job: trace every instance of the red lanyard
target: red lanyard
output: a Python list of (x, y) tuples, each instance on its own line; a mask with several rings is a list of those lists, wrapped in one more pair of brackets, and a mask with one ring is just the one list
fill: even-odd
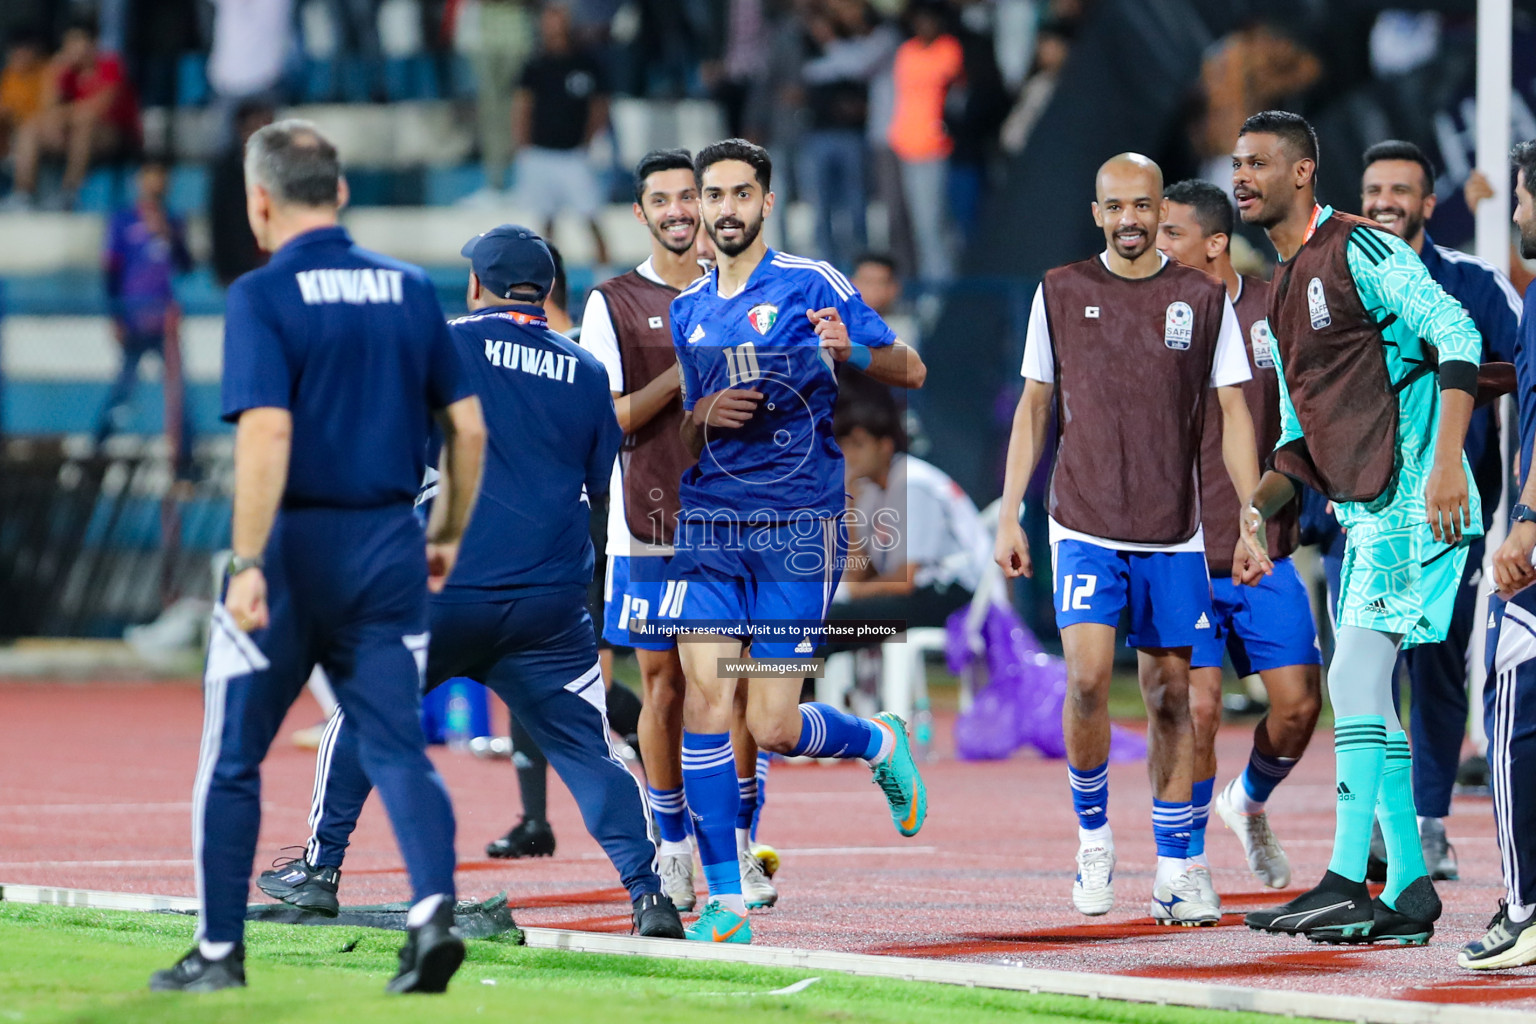
[(1322, 213), (1322, 206), (1315, 204), (1312, 215), (1304, 235), (1303, 244), (1309, 241), (1315, 232), (1320, 217)]

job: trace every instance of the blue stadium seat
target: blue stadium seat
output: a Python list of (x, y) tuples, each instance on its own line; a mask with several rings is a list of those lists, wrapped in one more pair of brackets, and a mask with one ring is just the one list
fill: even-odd
[(328, 60), (306, 58), (303, 63), (303, 75), (302, 92), (304, 103), (323, 103), (331, 101), (336, 91), (334, 68)]
[(391, 58), (386, 61), (384, 70), (386, 95), (392, 102), (437, 99), (439, 94), (436, 70), (431, 57), (424, 54), (417, 54), (412, 56)]
[(443, 206), (450, 205), (482, 188), (485, 184), (484, 172), (479, 164), (466, 164), (457, 166), (428, 168), (426, 172), (424, 202), (430, 206)]
[(167, 199), (167, 205), (172, 211), (189, 217), (203, 212), (208, 205), (209, 173), (205, 165), (179, 164), (171, 169)]
[(178, 106), (201, 106), (208, 101), (210, 91), (206, 76), (206, 57), (198, 53), (189, 53), (181, 56), (178, 63), (176, 93)]
[(75, 209), (79, 212), (109, 213), (125, 202), (128, 194), (125, 172), (116, 167), (95, 168), (88, 174), (77, 196)]

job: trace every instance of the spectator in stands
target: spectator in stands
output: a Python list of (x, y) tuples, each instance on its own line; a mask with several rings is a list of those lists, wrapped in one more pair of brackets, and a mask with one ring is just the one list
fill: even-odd
[(273, 121), (276, 112), (271, 104), (262, 99), (246, 99), (236, 108), (234, 120), (236, 135), (223, 149), (212, 165), (210, 177), (208, 214), (213, 268), (221, 284), (227, 287), (238, 277), (265, 264), (268, 256), (258, 246), (251, 230), (247, 213), (244, 186), (244, 151), (246, 142), (258, 130)]
[(272, 100), (279, 89), (293, 42), (292, 21), (292, 0), (212, 0), (214, 8), (213, 40), (207, 68), (209, 84), (227, 110), (233, 111), (242, 100), (259, 97)]
[(847, 567), (837, 591), (831, 617), (870, 620), (904, 620), (910, 628), (942, 626), (950, 614), (969, 603), (990, 560), (991, 543), (976, 506), (963, 489), (937, 467), (908, 454), (896, 401), (839, 401), (833, 430), (843, 455), (851, 509)]
[[(180, 344), (175, 334), (179, 315), (172, 286), (173, 275), (190, 270), (192, 261), (186, 245), (184, 222), (164, 206), (170, 171), (164, 163), (148, 161), (138, 171), (136, 202), (112, 216), (108, 226), (104, 254), (105, 279), (115, 335), (122, 349), (122, 366), (99, 415), (95, 436), (98, 445), (124, 426), (138, 377), (139, 364), (147, 353), (156, 353), (164, 363), (168, 346)], [(177, 476), (186, 478), (193, 438), (190, 413), (184, 395), (180, 397), (180, 444), (177, 449)]]
[(913, 0), (907, 12), (913, 35), (897, 51), (893, 71), (895, 102), (888, 138), (892, 150), (900, 162), (903, 190), (906, 197), (920, 276), (931, 281), (946, 281), (952, 274), (951, 233), (946, 200), (948, 159), (955, 146), (944, 125), (944, 107), (949, 90), (962, 77), (964, 56), (960, 42), (948, 28), (949, 6), (941, 0)]
[(962, 241), (968, 236), (977, 219), (984, 190), (988, 167), (996, 153), (1000, 127), (1008, 112), (1008, 97), (997, 62), (993, 40), (989, 32), (978, 32), (962, 25), (954, 32), (962, 49), (962, 70), (960, 80), (946, 95), (945, 127), (954, 145), (947, 164), (946, 187), (952, 221)]
[(903, 284), (893, 257), (883, 253), (867, 252), (857, 258), (851, 280), (867, 304), (876, 311), (906, 344), (915, 349), (919, 348), (918, 328), (914, 319), (902, 305)]
[(34, 206), (40, 160), (47, 155), (63, 156), (65, 163), (62, 183), (63, 205), (71, 206), (93, 159), (122, 158), (137, 152), (140, 142), (139, 107), (120, 58), (97, 47), (98, 31), (94, 17), (86, 16), (74, 20), (64, 35), (60, 51), (53, 61), (43, 111), (17, 130), (14, 142), (15, 190), (9, 201), (12, 207), (27, 208)]
[(199, 48), (198, 0), (137, 0), (128, 5), (124, 52), (131, 78), (141, 103), (146, 107), (175, 107), (177, 103), (179, 63), (182, 55)]
[(724, 0), (724, 31), (719, 58), (708, 62), (701, 68), (701, 74), (714, 99), (721, 105), (725, 117), (727, 137), (742, 138), (761, 143), (767, 138), (762, 97), (772, 47), (763, 43), (769, 36), (770, 24), (763, 0)]
[(0, 73), (0, 159), (9, 154), (11, 140), (16, 130), (41, 112), (44, 103), (48, 69), (47, 57), (41, 36), (27, 30), (13, 35), (9, 41), (4, 69)]
[(866, 151), (865, 132), (871, 81), (892, 59), (900, 41), (894, 29), (879, 22), (867, 0), (829, 0), (823, 9), (807, 14), (807, 30), (813, 42), (813, 53), (802, 69), (809, 125), (801, 140), (801, 182), (817, 213), (816, 241), (820, 256), (845, 269), (866, 243)]
[(1070, 52), (1073, 27), (1069, 22), (1052, 20), (1044, 23), (1038, 29), (1035, 40), (1035, 51), (1032, 66), (1016, 101), (1001, 130), (1001, 144), (1005, 152), (1016, 155), (1024, 150), (1031, 132), (1053, 96)]
[(513, 95), (533, 48), (536, 36), (535, 4), (527, 0), (482, 0), (479, 6), (478, 28), (461, 43), (468, 50), (475, 77), (478, 135), (485, 185), (466, 200), (466, 205), (479, 206), (501, 205), (514, 152), (512, 127)]
[(585, 217), (592, 233), (597, 264), (608, 263), (606, 243), (597, 216), (604, 196), (590, 162), (588, 146), (608, 124), (608, 96), (601, 67), (589, 51), (577, 47), (572, 37), (570, 16), (565, 7), (552, 3), (543, 8), (540, 20), (541, 51), (524, 69), (514, 100), (515, 137), (518, 145), (518, 190), (521, 203), (542, 219), (542, 235), (552, 239), (555, 216), (566, 209)]

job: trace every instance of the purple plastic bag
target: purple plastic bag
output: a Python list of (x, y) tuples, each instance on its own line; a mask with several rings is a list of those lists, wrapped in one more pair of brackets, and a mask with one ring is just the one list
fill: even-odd
[[(1046, 653), (1013, 608), (993, 602), (980, 626), (980, 637), (973, 637), (967, 623), (969, 608), (956, 611), (947, 622), (946, 658), (951, 673), (961, 675), (979, 658), (972, 641), (977, 641), (985, 656), (989, 683), (975, 694), (973, 706), (957, 718), (954, 731), (958, 758), (965, 760), (1004, 760), (1021, 747), (1032, 746), (1045, 758), (1060, 759), (1066, 755), (1061, 716), (1067, 690), (1065, 662)], [(1110, 760), (1120, 762), (1146, 758), (1145, 737), (1112, 725)]]

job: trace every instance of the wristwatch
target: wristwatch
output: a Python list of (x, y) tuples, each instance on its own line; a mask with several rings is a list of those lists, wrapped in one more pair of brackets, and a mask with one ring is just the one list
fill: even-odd
[(264, 559), (259, 555), (248, 559), (233, 554), (226, 568), (226, 576), (233, 577), (251, 568), (261, 569), (264, 565)]
[(1514, 506), (1511, 511), (1510, 516), (1512, 522), (1536, 522), (1536, 510), (1522, 503)]

